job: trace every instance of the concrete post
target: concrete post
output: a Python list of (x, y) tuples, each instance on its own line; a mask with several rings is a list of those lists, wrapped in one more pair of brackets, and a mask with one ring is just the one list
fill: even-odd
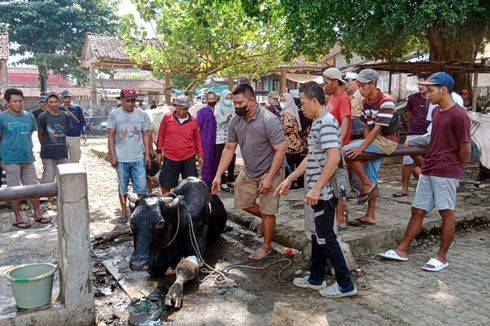
[(92, 63), (90, 65), (90, 77), (91, 97), (91, 108), (93, 111), (91, 112), (95, 112), (97, 105), (97, 97), (96, 78), (96, 70), (95, 65), (96, 64)]
[(67, 310), (75, 317), (81, 321), (85, 320), (87, 325), (93, 323), (95, 314), (91, 255), (89, 233), (89, 221), (87, 175), (83, 165), (78, 163), (58, 165), (58, 172), (57, 176), (59, 193), (58, 198), (58, 215), (57, 219), (58, 227), (60, 290), (60, 298)]

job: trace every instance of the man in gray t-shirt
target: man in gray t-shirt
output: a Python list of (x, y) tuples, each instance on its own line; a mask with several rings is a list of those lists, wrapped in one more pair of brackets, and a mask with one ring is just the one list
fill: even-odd
[(128, 219), (127, 212), (127, 198), (129, 179), (132, 179), (133, 189), (134, 192), (141, 196), (147, 193), (146, 168), (150, 166), (150, 142), (149, 137), (151, 130), (150, 120), (148, 115), (143, 110), (134, 107), (138, 95), (136, 91), (132, 89), (122, 89), (120, 97), (123, 106), (110, 113), (107, 123), (108, 132), (109, 158), (111, 165), (116, 168), (119, 184), (119, 195), (121, 207), (121, 219), (124, 223)]
[[(233, 158), (237, 145), (240, 145), (245, 168), (235, 181), (235, 207), (261, 218), (262, 222), (258, 232), (263, 233), (264, 242), (261, 248), (255, 253), (249, 256), (249, 259), (256, 260), (261, 259), (272, 252), (271, 243), (275, 228), (275, 216), (278, 212), (279, 202), (279, 196), (273, 196), (273, 189), (279, 185), (283, 178), (283, 167), (286, 148), (283, 128), (279, 119), (267, 110), (258, 108), (253, 89), (250, 85), (240, 84), (232, 92), (236, 115), (232, 119), (229, 125), (227, 142), (223, 151), (217, 173), (213, 181), (211, 190), (212, 194), (216, 194), (221, 183), (221, 177)], [(255, 202), (259, 197), (259, 203)]]

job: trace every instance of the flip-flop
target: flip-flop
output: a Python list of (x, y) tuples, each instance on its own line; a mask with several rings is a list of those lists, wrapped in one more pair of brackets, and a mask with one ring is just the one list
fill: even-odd
[(376, 223), (364, 221), (359, 218), (357, 218), (351, 221), (348, 221), (348, 224), (352, 226), (373, 225), (372, 226), (376, 225)]
[[(359, 197), (358, 202), (357, 200), (357, 205), (362, 205), (369, 201), (369, 200), (374, 192), (378, 191), (378, 187), (376, 183), (375, 187), (369, 192), (367, 193), (362, 193)], [(363, 197), (366, 196), (366, 198), (362, 199), (361, 198)]]
[(394, 197), (401, 197), (408, 196), (409, 194), (405, 192), (399, 191), (400, 192), (396, 192), (391, 195)]
[(254, 254), (249, 255), (248, 258), (250, 260), (260, 260), (268, 256), (272, 253), (272, 248), (268, 251), (266, 252), (261, 246), (261, 248), (257, 250)]
[(16, 222), (11, 225), (20, 229), (27, 229), (31, 227), (31, 225), (24, 222)]
[(41, 224), (48, 224), (52, 222), (52, 221), (49, 217), (43, 216), (39, 219), (35, 219), (34, 221)]
[(408, 257), (403, 257), (397, 254), (395, 250), (391, 249), (383, 253), (378, 253), (378, 256), (382, 257), (382, 258), (399, 261), (407, 261), (408, 259)]
[(427, 262), (422, 268), (423, 270), (433, 272), (437, 272), (441, 271), (449, 266), (449, 264), (448, 262), (444, 263), (435, 258), (430, 258)]

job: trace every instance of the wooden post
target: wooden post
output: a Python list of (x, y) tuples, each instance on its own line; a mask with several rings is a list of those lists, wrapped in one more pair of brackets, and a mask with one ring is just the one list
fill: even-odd
[(283, 94), (286, 90), (286, 70), (282, 69), (281, 71), (280, 80), (279, 94)]
[(229, 75), (228, 74), (228, 78), (227, 80), (228, 84), (228, 88), (231, 92), (232, 91), (234, 87), (234, 83), (233, 76)]
[(477, 102), (478, 90), (478, 72), (475, 72), (473, 75), (473, 79), (472, 96), (472, 110), (475, 111), (476, 111)]
[(165, 74), (165, 85), (164, 83), (165, 88), (164, 93), (165, 99), (165, 103), (168, 105), (172, 104), (171, 103), (171, 86), (172, 88), (171, 81), (171, 75), (170, 71), (166, 71)]
[(388, 92), (391, 96), (392, 94), (392, 73), (390, 70), (389, 74), (388, 87)]
[(92, 63), (90, 65), (90, 75), (91, 95), (91, 108), (93, 111), (94, 112), (96, 108), (97, 104), (97, 97), (96, 78), (96, 70), (95, 65), (96, 64)]

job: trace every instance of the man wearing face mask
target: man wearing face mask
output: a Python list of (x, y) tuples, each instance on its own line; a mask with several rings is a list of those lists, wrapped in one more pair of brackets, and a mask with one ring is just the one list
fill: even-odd
[(217, 102), (217, 97), (215, 92), (208, 92), (206, 96), (207, 106), (199, 110), (197, 114), (197, 120), (199, 128), (201, 141), (204, 153), (204, 160), (203, 165), (201, 168), (203, 181), (210, 187), (212, 181), (215, 176), (217, 166), (215, 162), (216, 150), (216, 135), (217, 125), (214, 113), (214, 108)]
[(274, 91), (272, 91), (268, 93), (268, 99), (269, 105), (265, 108), (269, 111), (278, 117), (280, 117), (281, 108), (279, 104), (279, 96), (278, 92)]
[[(253, 254), (248, 257), (252, 260), (260, 260), (272, 252), (271, 244), (276, 225), (275, 216), (278, 212), (279, 202), (279, 197), (273, 195), (273, 190), (282, 182), (284, 175), (284, 158), (286, 150), (284, 132), (283, 128), (279, 119), (268, 111), (258, 107), (253, 88), (246, 84), (240, 84), (232, 92), (236, 115), (231, 120), (229, 125), (227, 142), (219, 164), (216, 176), (212, 183), (211, 193), (216, 194), (221, 183), (221, 177), (232, 160), (233, 154), (239, 144), (244, 162), (244, 167), (235, 182), (235, 207), (243, 210), (262, 219), (264, 234), (264, 241), (262, 246)], [(255, 202), (259, 197), (259, 203)]]

